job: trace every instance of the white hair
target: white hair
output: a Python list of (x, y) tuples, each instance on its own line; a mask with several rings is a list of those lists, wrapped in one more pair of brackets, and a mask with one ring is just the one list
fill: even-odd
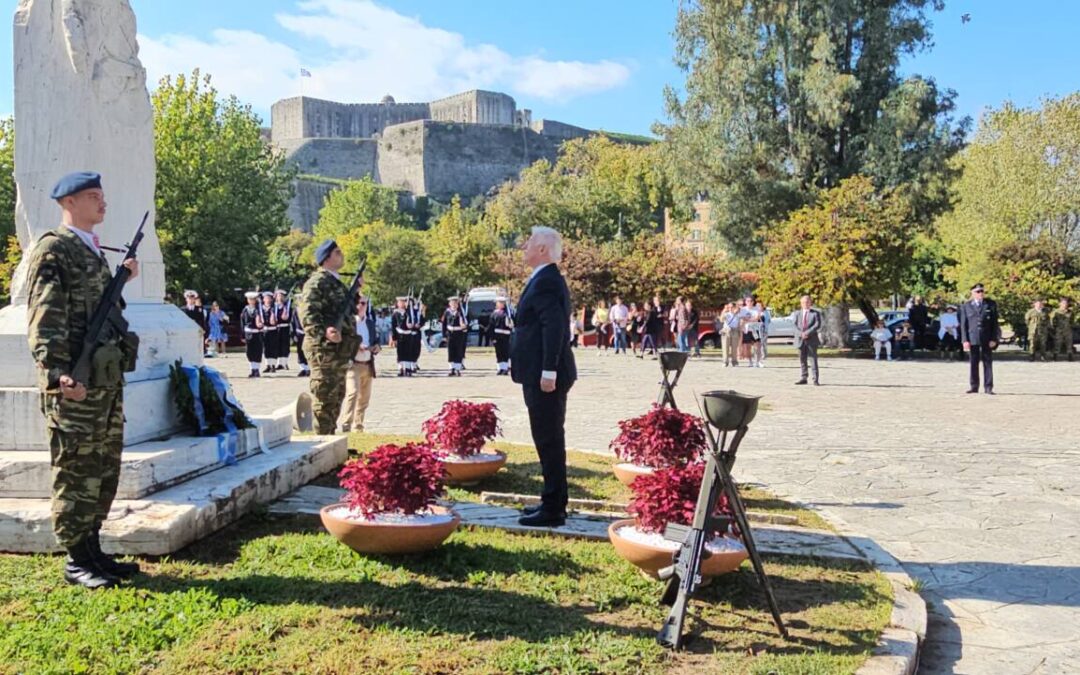
[(531, 231), (533, 237), (537, 238), (539, 244), (544, 245), (547, 249), (553, 262), (560, 263), (562, 256), (562, 238), (558, 231), (546, 226), (534, 226)]

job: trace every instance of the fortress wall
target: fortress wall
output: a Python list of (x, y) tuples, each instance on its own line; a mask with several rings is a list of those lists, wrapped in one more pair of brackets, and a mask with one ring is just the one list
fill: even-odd
[(553, 120), (542, 119), (531, 123), (531, 128), (536, 132), (552, 138), (563, 140), (585, 137), (594, 133), (587, 129), (564, 123)]
[(501, 126), (462, 124), (429, 121), (424, 123), (423, 154), (424, 193), (442, 201), (449, 200), (455, 193), (468, 198), (484, 193), (508, 179), (516, 178), (521, 170), (543, 157), (555, 162), (560, 140), (545, 137), (529, 129)]
[(304, 137), (303, 131), (304, 125), (302, 99), (298, 97), (279, 100), (271, 106), (271, 139), (275, 144), (279, 144)]
[(293, 227), (311, 233), (318, 220), (319, 213), (325, 202), (327, 195), (339, 186), (332, 183), (302, 179), (298, 179), (294, 184), (295, 194), (288, 206), (287, 214), (291, 221)]
[(424, 162), (424, 121), (417, 121), (388, 127), (383, 133), (378, 141), (377, 164), (377, 179), (381, 184), (418, 195), (426, 194)]
[(359, 179), (369, 175), (377, 182), (379, 178), (377, 160), (377, 140), (370, 139), (332, 138), (334, 139), (306, 139), (284, 143), (279, 146), (285, 151), (288, 161), (296, 166), (301, 174), (311, 174), (338, 179)]
[(508, 95), (496, 92), (474, 90), (430, 102), (430, 119), (437, 121), (480, 124), (495, 124), (514, 125), (516, 116), (516, 102)]

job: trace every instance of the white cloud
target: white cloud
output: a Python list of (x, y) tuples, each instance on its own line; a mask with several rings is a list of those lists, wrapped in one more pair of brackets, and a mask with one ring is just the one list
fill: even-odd
[[(214, 85), (224, 94), (234, 94), (257, 109), (267, 110), (275, 100), (299, 93), (302, 84), (304, 94), (350, 102), (376, 101), (389, 92), (400, 102), (426, 101), (474, 88), (494, 89), (542, 101), (558, 102), (623, 86), (629, 79), (630, 67), (612, 60), (593, 62), (548, 60), (536, 55), (514, 56), (492, 44), (468, 44), (463, 35), (433, 27), (367, 0), (302, 0), (292, 12), (278, 14), (275, 18), (300, 48), (249, 31), (215, 30), (207, 40), (188, 35), (140, 36), (141, 55), (152, 82), (167, 74), (190, 72), (195, 66), (212, 75)], [(300, 66), (311, 70), (313, 77), (299, 81)]]

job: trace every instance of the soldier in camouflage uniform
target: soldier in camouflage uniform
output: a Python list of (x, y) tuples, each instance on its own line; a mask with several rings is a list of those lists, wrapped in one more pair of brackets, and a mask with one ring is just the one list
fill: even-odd
[(1025, 315), (1025, 321), (1027, 325), (1030, 357), (1032, 361), (1037, 359), (1046, 360), (1046, 355), (1050, 324), (1049, 319), (1044, 309), (1044, 304), (1042, 300), (1037, 300), (1033, 303), (1033, 307)]
[(1050, 318), (1052, 338), (1052, 351), (1054, 360), (1062, 359), (1073, 360), (1073, 350), (1072, 345), (1073, 341), (1072, 322), (1068, 298), (1060, 298), (1059, 307), (1050, 314)]
[(347, 300), (349, 289), (339, 278), (339, 273), (344, 264), (344, 255), (333, 240), (326, 240), (317, 247), (315, 258), (320, 267), (304, 285), (300, 305), (300, 319), (304, 329), (304, 344), (311, 370), (310, 389), (313, 399), (313, 412), (318, 434), (329, 435), (335, 432), (345, 393), (347, 370), (360, 344), (355, 325), (355, 298)]
[[(111, 587), (138, 571), (138, 564), (118, 562), (100, 550), (99, 532), (117, 491), (123, 438), (123, 363), (130, 357), (120, 339), (99, 345), (92, 355), (90, 382), (76, 382), (71, 375), (73, 364), (80, 356), (89, 322), (112, 276), (92, 228), (103, 221), (106, 205), (98, 173), (78, 173), (63, 177), (50, 194), (63, 210), (62, 225), (39, 238), (29, 255), (28, 341), (37, 368), (52, 464), (52, 520), (57, 541), (68, 550), (64, 580), (89, 588)], [(124, 262), (134, 279), (138, 270), (135, 259)]]

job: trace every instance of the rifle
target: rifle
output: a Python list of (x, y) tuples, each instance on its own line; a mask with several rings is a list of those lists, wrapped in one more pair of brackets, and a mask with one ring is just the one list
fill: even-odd
[(92, 357), (99, 346), (111, 339), (122, 338), (128, 333), (128, 323), (123, 317), (119, 304), (122, 299), (122, 291), (130, 276), (130, 272), (122, 263), (136, 258), (138, 248), (144, 236), (143, 230), (149, 215), (147, 211), (136, 231), (121, 263), (117, 266), (115, 274), (105, 289), (88, 325), (80, 354), (72, 368), (72, 377), (77, 383), (88, 384)]
[(355, 308), (357, 301), (357, 296), (363, 279), (363, 275), (366, 268), (366, 259), (361, 262), (348, 290), (346, 299), (340, 312), (339, 325), (339, 329), (343, 326), (351, 311)]
[(422, 288), (420, 292), (417, 297), (413, 310), (414, 314), (413, 316), (415, 324), (419, 325), (421, 321), (422, 309), (422, 299), (425, 289)]

